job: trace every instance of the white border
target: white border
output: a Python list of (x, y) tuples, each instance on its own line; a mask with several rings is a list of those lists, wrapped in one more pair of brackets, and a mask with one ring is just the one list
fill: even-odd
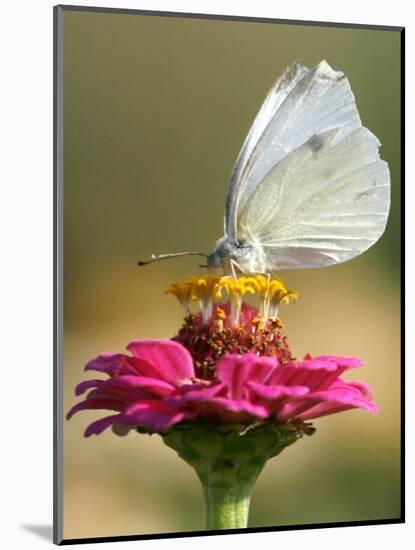
[[(1, 72), (1, 149), (0, 177), (2, 196), (0, 202), (2, 299), (2, 402), (4, 406), (1, 441), (1, 492), (2, 517), (1, 543), (7, 549), (44, 548), (52, 544), (22, 526), (50, 525), (52, 520), (52, 173), (52, 8), (54, 2), (47, 0), (22, 0), (2, 3), (0, 20)], [(252, 16), (305, 20), (407, 26), (407, 99), (415, 98), (413, 61), (414, 41), (414, 21), (410, 12), (410, 2), (403, 0), (369, 2), (350, 0), (344, 2), (299, 0), (288, 2), (272, 2), (265, 0), (250, 2), (224, 0), (218, 1), (78, 1), (70, 2), (77, 5)], [(369, 544), (381, 549), (405, 544), (404, 539), (415, 538), (413, 488), (415, 484), (413, 468), (407, 469), (408, 502), (407, 507), (407, 524), (385, 526), (299, 531), (214, 537), (115, 543), (108, 543), (102, 548), (126, 548), (136, 544), (141, 548), (205, 548), (212, 545), (219, 549), (234, 544), (284, 548), (349, 549), (353, 546), (359, 549)], [(415, 415), (415, 399), (411, 398), (410, 389), (415, 387), (415, 364), (413, 350), (407, 349), (407, 415), (409, 427), (406, 437), (408, 466), (415, 464), (413, 419)], [(407, 208), (415, 204), (413, 154), (409, 154), (407, 165)], [(407, 102), (407, 146), (409, 152), (415, 150), (413, 123), (414, 119), (413, 99)], [(407, 273), (409, 282), (415, 279), (413, 256), (408, 246)], [(411, 245), (414, 232), (414, 215), (408, 212), (407, 239)], [(408, 312), (414, 312), (414, 294), (410, 285), (407, 291)], [(413, 313), (408, 316), (407, 335), (413, 332)]]

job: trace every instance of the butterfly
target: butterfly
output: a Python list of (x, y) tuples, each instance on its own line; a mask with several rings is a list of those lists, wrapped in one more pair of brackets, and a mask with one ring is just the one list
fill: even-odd
[(376, 242), (384, 232), (390, 207), (390, 176), (388, 164), (379, 157), (380, 141), (361, 122), (349, 82), (343, 73), (332, 69), (326, 61), (322, 61), (311, 69), (298, 62), (288, 68), (272, 87), (265, 99), (249, 131), (232, 171), (225, 204), (224, 236), (218, 240), (212, 253), (208, 255), (192, 252), (154, 256), (149, 262), (138, 262), (142, 265), (161, 259), (190, 254), (207, 256), (207, 268), (213, 270), (221, 269), (226, 274), (273, 273), (282, 269), (319, 268), (348, 261), (361, 254)]

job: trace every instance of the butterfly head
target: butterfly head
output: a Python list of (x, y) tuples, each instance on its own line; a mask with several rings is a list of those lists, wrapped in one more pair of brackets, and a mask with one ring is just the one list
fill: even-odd
[(207, 267), (213, 271), (223, 270), (225, 274), (234, 273), (236, 269), (243, 273), (249, 273), (262, 272), (264, 267), (262, 247), (258, 244), (247, 240), (234, 241), (225, 236), (218, 241), (214, 250), (207, 258)]

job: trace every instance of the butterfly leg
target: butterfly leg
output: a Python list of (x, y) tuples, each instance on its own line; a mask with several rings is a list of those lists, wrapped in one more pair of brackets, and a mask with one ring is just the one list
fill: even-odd
[(236, 270), (238, 270), (240, 274), (241, 273), (243, 272), (242, 268), (240, 266), (235, 260), (231, 259), (230, 260), (230, 266), (232, 274), (232, 276), (235, 280), (237, 277)]
[(267, 285), (269, 285), (271, 278), (271, 273), (268, 272), (256, 271), (251, 273), (253, 274), (251, 275), (264, 275), (267, 279)]

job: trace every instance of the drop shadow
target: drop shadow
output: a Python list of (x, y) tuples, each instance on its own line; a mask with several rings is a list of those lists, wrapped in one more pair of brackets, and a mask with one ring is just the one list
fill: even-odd
[(47, 525), (43, 524), (39, 525), (27, 525), (21, 525), (21, 527), (27, 531), (28, 531), (49, 542), (53, 542), (53, 529), (52, 525)]

